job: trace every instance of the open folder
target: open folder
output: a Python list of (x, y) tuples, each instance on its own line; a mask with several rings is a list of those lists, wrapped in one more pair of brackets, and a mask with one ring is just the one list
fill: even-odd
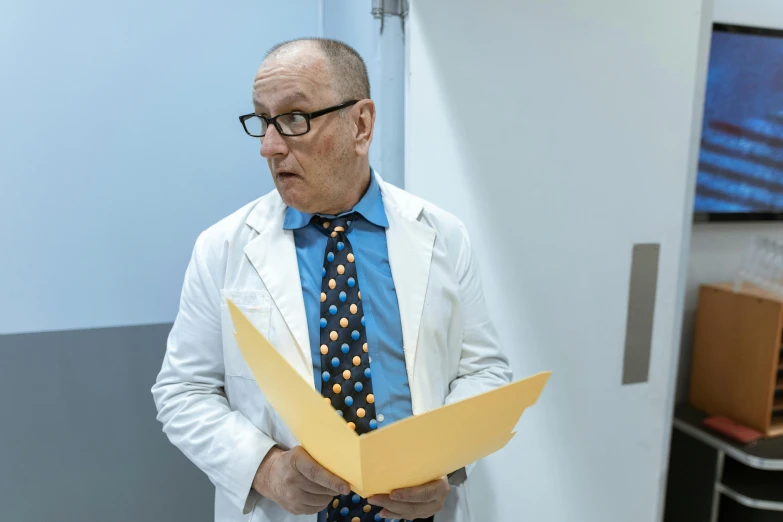
[(353, 431), (331, 405), (292, 367), (229, 299), (228, 303), (234, 326), (237, 343), (263, 394), (303, 447), (321, 465), (350, 484), (353, 490), (364, 498), (402, 488), (423, 484), (461, 468), (504, 447), (514, 435), (513, 430), (525, 409), (537, 402), (551, 372), (543, 372), (485, 393), (408, 418), (360, 436)]

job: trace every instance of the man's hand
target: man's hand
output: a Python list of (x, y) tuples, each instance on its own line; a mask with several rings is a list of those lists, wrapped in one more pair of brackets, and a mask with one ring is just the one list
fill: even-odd
[(270, 450), (260, 465), (253, 482), (253, 488), (265, 497), (271, 499), (293, 515), (315, 514), (323, 510), (336, 495), (350, 493), (350, 485), (318, 464), (300, 445), (287, 451), (274, 447)]
[(368, 500), (371, 505), (380, 506), (384, 508), (380, 513), (381, 517), (388, 519), (404, 519), (409, 520), (429, 517), (440, 511), (443, 507), (450, 489), (447, 477), (441, 478), (420, 486), (395, 490), (389, 495), (378, 495), (372, 496)]

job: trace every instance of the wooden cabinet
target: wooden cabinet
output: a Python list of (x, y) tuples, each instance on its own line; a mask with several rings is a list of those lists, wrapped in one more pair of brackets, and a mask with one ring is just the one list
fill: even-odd
[(783, 361), (780, 356), (783, 343), (783, 298), (756, 288), (746, 288), (734, 293), (731, 283), (704, 285), (700, 288), (692, 359), (689, 400), (693, 406), (712, 415), (722, 415), (761, 432), (768, 437), (783, 435)]

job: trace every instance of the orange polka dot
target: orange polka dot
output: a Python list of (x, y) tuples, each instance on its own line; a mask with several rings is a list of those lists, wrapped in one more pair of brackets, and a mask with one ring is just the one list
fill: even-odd
[(353, 253), (349, 253), (347, 256), (348, 263), (349, 262), (353, 262), (355, 261), (355, 257)]
[(344, 265), (338, 265), (337, 270), (338, 274), (342, 275), (343, 274), (345, 273), (345, 269)]
[(348, 322), (347, 318), (342, 318), (340, 321), (340, 323), (341, 327), (345, 328), (348, 326)]
[(342, 389), (340, 384), (334, 384), (333, 388), (333, 392), (337, 394), (341, 393), (341, 389)]
[(362, 299), (360, 290), (358, 293), (358, 298), (361, 300)]
[(325, 345), (321, 345), (320, 350), (321, 354), (326, 355), (328, 352), (328, 346), (324, 344)]
[(335, 289), (336, 285), (336, 281), (334, 279), (330, 279), (329, 284), (329, 288), (331, 289)]
[(352, 314), (356, 314), (358, 312), (358, 308), (356, 304), (352, 304), (350, 307), (350, 310)]
[(332, 232), (331, 235), (332, 238), (335, 238), (337, 236), (337, 232)]
[(357, 416), (360, 418), (364, 418), (366, 413), (364, 409), (362, 408), (358, 408), (357, 412)]
[(321, 299), (320, 297), (321, 302), (325, 302), (327, 297), (325, 293), (321, 293)]
[(361, 519), (358, 517), (353, 517), (351, 521), (352, 522), (361, 522)]
[(334, 228), (334, 231), (339, 232), (343, 232), (345, 230), (344, 227), (340, 226), (338, 226)]
[(361, 360), (359, 356), (355, 356), (353, 359), (353, 363), (355, 366), (359, 366), (361, 364)]
[(351, 430), (355, 430), (355, 424), (352, 422), (348, 422), (347, 424), (348, 426)]
[(330, 335), (330, 339), (333, 341), (336, 341), (338, 338), (338, 334), (336, 331), (332, 331)]
[(363, 345), (363, 351), (366, 353), (368, 353), (368, 345), (369, 344), (365, 343)]
[(348, 380), (349, 379), (351, 378), (351, 374), (350, 370), (344, 370), (343, 375), (344, 379)]
[(323, 223), (323, 228), (327, 229), (328, 228), (330, 227), (331, 223), (327, 221)]
[(325, 397), (324, 400), (326, 403), (331, 405), (331, 400), (327, 397)]
[(337, 499), (335, 499), (332, 504), (333, 509), (334, 508), (337, 508), (339, 505), (339, 500)]
[(368, 394), (366, 398), (366, 399), (369, 404), (373, 404), (374, 402), (374, 395), (372, 394)]
[(364, 512), (367, 513), (371, 511), (371, 507), (368, 503), (368, 505), (365, 505), (363, 509)]

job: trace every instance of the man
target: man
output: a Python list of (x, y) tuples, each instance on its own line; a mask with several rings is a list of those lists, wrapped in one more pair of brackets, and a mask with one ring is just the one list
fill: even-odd
[(276, 189), (204, 231), (197, 240), (185, 278), (179, 311), (169, 338), (162, 369), (152, 390), (165, 433), (216, 485), (215, 519), (219, 521), (333, 521), (364, 522), (391, 519), (451, 521), (470, 521), (465, 492), (466, 470), (422, 485), (364, 499), (352, 493), (348, 484), (315, 462), (299, 445), (260, 391), (235, 342), (226, 298), (230, 298), (268, 339), (360, 435), (410, 416), (510, 383), (511, 372), (487, 313), (466, 229), (453, 215), (386, 183), (369, 167), (368, 154), (376, 115), (364, 62), (353, 49), (335, 40), (309, 39), (283, 43), (270, 51), (256, 75), (253, 90), (254, 113), (240, 118), (247, 133), (261, 140), (261, 155), (267, 160)]

